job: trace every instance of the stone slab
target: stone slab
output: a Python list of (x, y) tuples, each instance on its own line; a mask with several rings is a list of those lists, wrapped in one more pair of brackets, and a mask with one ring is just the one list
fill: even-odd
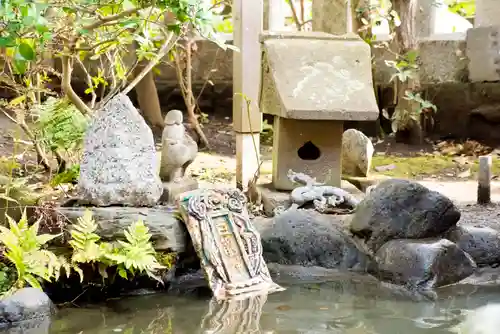
[(57, 212), (67, 218), (70, 223), (76, 223), (78, 218), (82, 217), (88, 208), (92, 211), (94, 220), (98, 225), (97, 234), (104, 240), (111, 241), (109, 240), (124, 239), (123, 231), (133, 223), (140, 219), (142, 219), (152, 235), (152, 240), (155, 250), (160, 251), (167, 251), (180, 252), (184, 251), (187, 234), (184, 224), (176, 218), (176, 211), (170, 207), (140, 208), (126, 207), (107, 207), (103, 208), (93, 207), (58, 207)]
[(466, 53), (469, 60), (468, 71), (469, 69), (469, 80), (472, 82), (499, 81), (500, 79), (500, 26), (495, 26), (483, 27), (470, 29), (467, 31), (466, 44)]
[(265, 294), (284, 290), (283, 288), (273, 282), (262, 255), (262, 247), (260, 235), (250, 220), (246, 207), (246, 197), (240, 190), (233, 188), (225, 189), (201, 189), (183, 194), (179, 203), (179, 207), (193, 244), (194, 248), (200, 259), (201, 266), (205, 271), (207, 280), (215, 298), (221, 300), (246, 298), (260, 294)]
[(419, 56), (420, 60), (419, 73), (420, 83), (425, 84), (451, 82), (468, 82), (468, 60), (466, 56), (466, 45), (464, 40), (425, 40), (419, 42)]
[(288, 34), (278, 34), (274, 38), (266, 37), (263, 43), (262, 92), (260, 98), (261, 112), (291, 119), (326, 120), (377, 120), (379, 112), (373, 88), (370, 46), (360, 38), (352, 34), (341, 36), (337, 36), (314, 32), (302, 32), (298, 35)]
[(261, 194), (263, 209), (266, 216), (270, 217), (274, 216), (274, 210), (279, 207), (283, 207), (286, 209), (290, 207), (292, 203), (289, 191), (282, 191), (276, 190), (273, 186), (271, 182), (266, 184), (258, 185)]
[(160, 199), (160, 203), (164, 203), (173, 204), (178, 200), (180, 195), (183, 193), (198, 189), (199, 187), (198, 181), (192, 178), (186, 177), (182, 181), (178, 182), (163, 182), (163, 193)]

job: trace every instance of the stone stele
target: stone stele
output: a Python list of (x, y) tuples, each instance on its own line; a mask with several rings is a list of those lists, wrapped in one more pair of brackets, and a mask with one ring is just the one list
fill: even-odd
[(201, 189), (183, 194), (179, 202), (180, 210), (193, 244), (194, 248), (200, 259), (201, 265), (205, 272), (210, 287), (216, 299), (221, 300), (246, 297), (280, 291), (284, 289), (273, 282), (270, 276), (266, 263), (263, 258), (263, 252), (260, 235), (250, 220), (246, 207), (246, 197), (239, 189)]
[(320, 32), (299, 32), (301, 33), (270, 34), (262, 36), (263, 59), (260, 104), (261, 111), (275, 116), (273, 146), (273, 186), (279, 190), (291, 190), (296, 186), (287, 177), (288, 170), (300, 171), (330, 185), (339, 187), (341, 179), (341, 153), (343, 122), (353, 120), (368, 121), (377, 119), (379, 113), (373, 88), (370, 46), (354, 34), (336, 36)]
[(80, 166), (80, 175), (78, 187), (80, 201), (84, 203), (99, 206), (121, 205), (128, 206), (152, 206), (157, 203), (163, 191), (162, 183), (158, 174), (159, 169), (152, 131), (126, 95), (120, 94), (112, 99), (96, 114), (87, 130), (84, 141), (84, 151)]

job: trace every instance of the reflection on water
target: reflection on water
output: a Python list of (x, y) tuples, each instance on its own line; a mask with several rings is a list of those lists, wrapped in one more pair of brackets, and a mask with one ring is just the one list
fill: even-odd
[(209, 304), (209, 311), (203, 319), (201, 323), (201, 330), (205, 333), (229, 334), (230, 333), (260, 333), (260, 322), (262, 309), (267, 299), (267, 295), (262, 295), (240, 300), (235, 300), (218, 302), (213, 298)]
[(414, 334), (418, 333), (437, 334), (451, 333), (451, 329), (463, 320), (468, 310), (494, 302), (500, 302), (500, 290), (494, 287), (484, 287), (480, 288), (467, 286), (450, 287), (440, 291), (438, 302), (418, 302), (392, 297), (388, 294), (359, 286), (355, 289), (342, 287), (337, 283), (331, 283), (296, 285), (288, 286), (286, 291), (266, 296), (258, 296), (249, 300), (219, 302), (212, 300), (164, 295), (137, 297), (109, 302), (104, 306), (92, 308), (66, 309), (60, 311), (58, 319), (53, 322), (51, 333), (55, 334), (72, 333), (90, 334), (111, 333), (205, 334), (212, 333), (222, 334), (245, 333), (328, 333), (357, 334), (366, 333), (389, 334)]

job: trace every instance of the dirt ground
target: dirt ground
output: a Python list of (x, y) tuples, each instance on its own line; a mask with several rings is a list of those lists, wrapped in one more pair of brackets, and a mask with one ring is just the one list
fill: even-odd
[[(495, 180), (500, 174), (500, 160), (495, 158), (500, 155), (500, 151), (473, 141), (455, 142), (433, 141), (427, 140), (421, 145), (408, 145), (400, 143), (396, 143), (393, 137), (388, 137), (384, 140), (374, 141), (375, 153), (372, 163), (373, 173), (396, 177), (423, 180), (455, 181), (474, 180), (478, 169), (478, 155), (489, 154), (494, 155), (492, 170)], [(204, 125), (204, 130), (212, 145), (212, 151), (202, 151), (191, 168), (192, 172), (196, 175), (203, 175), (208, 166), (217, 170), (217, 174), (224, 174), (226, 179), (230, 180), (230, 175), (234, 175), (235, 163), (233, 158), (235, 154), (235, 144), (231, 121), (229, 117), (221, 118), (211, 117), (208, 123)], [(268, 133), (261, 137), (261, 156), (265, 162), (261, 171), (264, 176), (271, 172), (272, 147), (269, 143), (273, 140)]]
[[(461, 143), (445, 142), (432, 142), (428, 139), (421, 145), (407, 145), (395, 142), (393, 137), (389, 137), (384, 140), (374, 141), (375, 153), (372, 163), (372, 173), (376, 174), (427, 181), (463, 181), (476, 179), (478, 155), (490, 154), (494, 156), (493, 168), (494, 180), (500, 175), (500, 161), (496, 157), (500, 155), (500, 151), (469, 140)], [(208, 121), (203, 125), (203, 129), (211, 145), (211, 150), (201, 150), (196, 160), (190, 167), (188, 172), (203, 182), (213, 183), (228, 182), (233, 182), (236, 168), (234, 130), (233, 132), (231, 117), (219, 117), (209, 116)], [(33, 146), (20, 129), (16, 126), (4, 115), (0, 115), (0, 156), (7, 157), (12, 157), (14, 151), (20, 162), (33, 164), (37, 161)], [(269, 177), (271, 170), (272, 149), (271, 144), (273, 135), (268, 132), (261, 136), (261, 156), (264, 161), (261, 171), (261, 175), (264, 179)], [(157, 148), (161, 148), (161, 141), (158, 137)]]

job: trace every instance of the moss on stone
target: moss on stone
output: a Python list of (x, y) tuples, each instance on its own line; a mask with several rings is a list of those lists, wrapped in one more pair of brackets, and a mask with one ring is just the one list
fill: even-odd
[[(372, 169), (373, 173), (392, 177), (407, 178), (414, 178), (430, 176), (443, 177), (456, 177), (461, 173), (469, 169), (471, 174), (467, 177), (460, 177), (463, 179), (472, 179), (476, 177), (476, 173), (478, 169), (478, 159), (473, 157), (457, 157), (442, 155), (426, 155), (407, 157), (384, 155), (375, 155), (372, 161)], [(493, 175), (498, 175), (500, 172), (500, 159), (493, 157), (492, 170)], [(462, 160), (462, 162), (457, 161)]]

